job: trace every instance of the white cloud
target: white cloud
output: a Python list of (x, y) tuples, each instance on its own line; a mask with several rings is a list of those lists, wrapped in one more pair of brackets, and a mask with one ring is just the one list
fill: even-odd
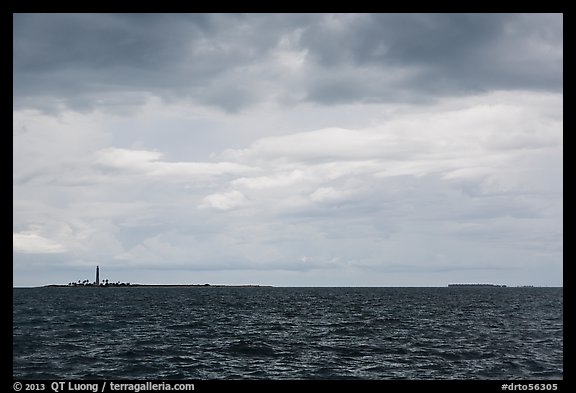
[(67, 251), (64, 246), (56, 242), (31, 231), (24, 231), (19, 233), (13, 233), (13, 251), (17, 253), (40, 254), (57, 254), (64, 253)]
[(310, 199), (315, 202), (319, 202), (337, 200), (345, 195), (343, 193), (336, 190), (332, 187), (320, 187), (311, 194), (310, 195)]
[[(110, 124), (119, 129), (128, 121), (94, 114), (67, 116), (43, 126), (44, 114), (18, 112), (15, 118), (14, 250), (16, 267), (22, 268), (33, 262), (20, 256), (33, 252), (62, 257), (45, 263), (84, 266), (106, 262), (110, 266), (202, 272), (213, 271), (213, 281), (233, 281), (243, 271), (254, 271), (257, 277), (277, 277), (272, 283), (284, 282), (282, 277), (293, 277), (289, 285), (297, 285), (296, 271), (325, 284), (330, 276), (346, 285), (344, 270), (368, 283), (376, 276), (404, 275), (407, 284), (419, 272), (459, 272), (480, 269), (520, 269), (519, 257), (531, 268), (558, 272), (561, 243), (562, 187), (562, 95), (503, 92), (440, 102), (436, 105), (382, 108), (383, 115), (366, 122), (365, 114), (378, 112), (377, 108), (347, 107), (349, 119), (345, 127), (303, 128), (296, 107), (292, 115), (276, 112), (261, 113), (267, 120), (259, 131), (252, 128), (257, 122), (238, 123), (238, 132), (247, 135), (234, 141), (234, 147), (199, 157), (181, 148), (176, 156), (169, 143), (155, 150), (146, 141), (150, 131), (141, 134), (137, 126), (129, 132), (128, 144), (105, 135)], [(131, 115), (137, 125), (149, 122), (160, 125), (171, 111), (186, 111), (180, 102), (176, 107), (165, 107), (155, 119), (153, 112)], [(275, 116), (287, 122), (276, 134), (265, 135)], [(213, 121), (234, 130), (230, 115)], [(343, 115), (323, 108), (322, 118)], [(290, 118), (294, 116), (297, 132), (291, 131)], [(190, 119), (183, 116), (178, 127)], [(303, 111), (311, 117), (310, 107)]]
[(281, 171), (270, 176), (248, 177), (244, 177), (231, 181), (232, 186), (249, 189), (254, 189), (259, 190), (273, 188), (277, 188), (290, 187), (307, 180), (308, 178), (306, 171), (299, 169), (284, 172)]
[(252, 168), (237, 163), (225, 162), (212, 163), (208, 162), (168, 162), (159, 160), (163, 157), (162, 153), (144, 150), (137, 150), (114, 148), (106, 148), (95, 153), (95, 163), (102, 166), (150, 176), (167, 177), (179, 177), (181, 178), (199, 176), (214, 176), (250, 172)]
[(228, 192), (213, 194), (209, 195), (204, 198), (202, 204), (199, 206), (202, 208), (214, 208), (220, 210), (228, 210), (239, 207), (245, 205), (247, 201), (245, 196), (237, 190), (233, 190)]
[[(481, 101), (472, 102), (470, 106), (448, 110), (407, 113), (396, 117), (383, 125), (356, 129), (323, 129), (263, 138), (254, 142), (248, 148), (225, 151), (221, 157), (255, 167), (265, 176), (245, 176), (223, 183), (223, 187), (238, 191), (250, 201), (242, 199), (242, 203), (223, 203), (228, 208), (250, 204), (261, 209), (270, 206), (277, 210), (284, 207), (304, 206), (308, 202), (317, 202), (360, 193), (365, 199), (366, 193), (386, 188), (387, 179), (402, 176), (416, 177), (433, 176), (446, 180), (446, 187), (474, 187), (477, 193), (511, 195), (544, 191), (543, 178), (534, 178), (535, 168), (542, 172), (558, 170), (545, 164), (557, 157), (562, 141), (562, 120), (556, 116), (550, 116), (548, 112), (540, 113), (541, 97), (535, 96), (530, 100), (513, 104), (513, 98), (503, 93), (491, 106)], [(486, 101), (492, 102), (496, 96), (487, 94)], [(547, 98), (559, 103), (560, 96)]]

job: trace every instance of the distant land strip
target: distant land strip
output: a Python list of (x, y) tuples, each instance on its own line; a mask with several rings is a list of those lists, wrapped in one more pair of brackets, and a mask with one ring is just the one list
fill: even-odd
[(220, 288), (224, 287), (229, 288), (246, 288), (273, 287), (270, 285), (261, 285), (249, 284), (237, 285), (215, 284), (135, 284), (113, 285), (76, 285), (54, 284), (42, 286), (45, 288), (95, 288), (93, 287), (102, 288), (114, 288), (141, 287), (168, 288), (196, 288), (200, 287), (205, 288), (209, 287)]

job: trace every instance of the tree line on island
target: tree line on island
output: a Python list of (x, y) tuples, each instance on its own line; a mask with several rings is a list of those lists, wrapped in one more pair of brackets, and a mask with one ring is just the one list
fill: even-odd
[(88, 287), (92, 286), (109, 287), (128, 286), (132, 285), (130, 283), (126, 283), (118, 281), (119, 282), (109, 282), (109, 280), (108, 279), (104, 280), (100, 283), (92, 282), (91, 281), (86, 279), (87, 280), (79, 280), (76, 282), (72, 282), (68, 283), (68, 286), (76, 287), (81, 286), (81, 287), (88, 286)]

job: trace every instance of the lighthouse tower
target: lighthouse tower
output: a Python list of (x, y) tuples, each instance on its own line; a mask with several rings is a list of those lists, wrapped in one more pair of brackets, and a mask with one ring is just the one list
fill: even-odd
[(98, 286), (100, 285), (99, 272), (99, 266), (97, 266), (96, 271), (96, 282), (95, 280), (96, 286)]

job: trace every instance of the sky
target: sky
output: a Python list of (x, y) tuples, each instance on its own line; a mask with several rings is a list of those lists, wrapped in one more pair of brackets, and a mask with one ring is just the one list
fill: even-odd
[(100, 265), (100, 279), (137, 283), (170, 283), (253, 284), (283, 286), (444, 286), (450, 283), (495, 283), (511, 285), (562, 286), (563, 267), (563, 16), (554, 14), (30, 14), (13, 15), (13, 286), (36, 286), (95, 278), (95, 267)]

